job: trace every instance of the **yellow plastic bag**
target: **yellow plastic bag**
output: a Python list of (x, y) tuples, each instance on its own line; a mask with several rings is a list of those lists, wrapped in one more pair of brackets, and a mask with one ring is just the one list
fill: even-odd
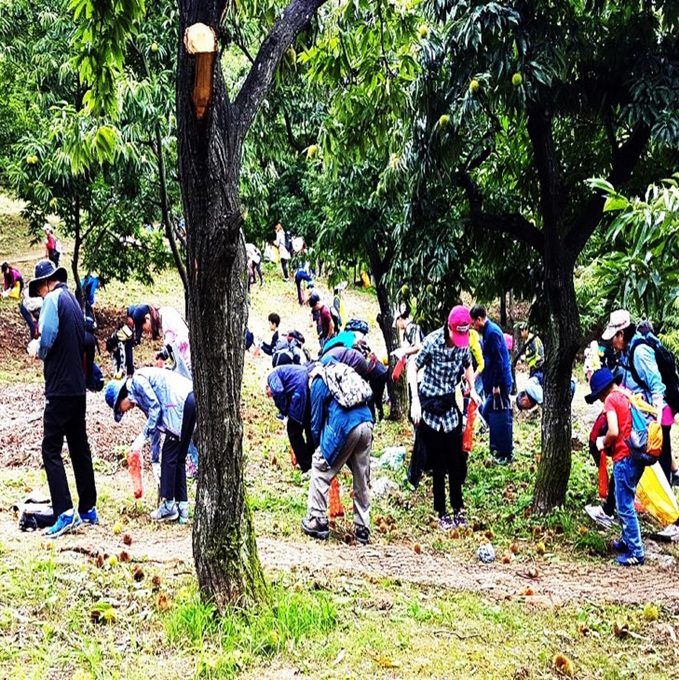
[(8, 295), (9, 298), (18, 300), (19, 298), (20, 300), (20, 293), (21, 291), (19, 282), (17, 282), (11, 290)]
[(659, 463), (655, 464), (646, 468), (637, 487), (637, 497), (647, 511), (664, 526), (668, 526), (676, 521), (679, 517), (679, 507), (676, 499)]

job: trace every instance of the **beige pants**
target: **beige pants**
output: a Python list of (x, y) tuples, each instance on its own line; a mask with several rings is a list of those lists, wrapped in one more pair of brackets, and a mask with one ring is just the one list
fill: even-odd
[(365, 422), (352, 429), (344, 446), (332, 468), (323, 457), (319, 448), (313, 454), (308, 501), (308, 516), (316, 518), (322, 521), (327, 521), (328, 491), (332, 481), (346, 463), (349, 464), (353, 477), (353, 498), (354, 520), (355, 524), (369, 527), (370, 499), (369, 485), (370, 481), (370, 455), (373, 433), (373, 423)]

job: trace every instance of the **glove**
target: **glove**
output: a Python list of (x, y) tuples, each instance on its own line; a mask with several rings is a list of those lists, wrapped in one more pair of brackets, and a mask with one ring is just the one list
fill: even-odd
[(37, 338), (32, 340), (28, 343), (27, 350), (28, 355), (32, 357), (37, 357), (40, 342)]
[(160, 484), (161, 476), (161, 466), (160, 462), (153, 462), (152, 465), (152, 473), (158, 484)]
[(389, 353), (393, 356), (394, 356), (397, 361), (405, 355), (405, 348), (398, 348)]
[(477, 405), (481, 405), (481, 399), (479, 395), (476, 391), (476, 390), (472, 388), (469, 395), (472, 401), (474, 401)]
[(420, 423), (422, 416), (422, 411), (420, 402), (419, 398), (416, 397), (412, 400), (410, 412), (411, 418), (415, 425), (417, 425)]
[(144, 435), (143, 431), (133, 442), (129, 448), (134, 451), (139, 451), (143, 448), (146, 441), (145, 433)]
[(596, 439), (596, 444), (597, 450), (602, 451), (604, 450), (604, 444), (605, 436), (601, 436)]

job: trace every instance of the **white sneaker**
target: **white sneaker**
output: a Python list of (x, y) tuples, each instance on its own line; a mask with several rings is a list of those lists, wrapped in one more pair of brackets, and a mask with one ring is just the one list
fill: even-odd
[(589, 517), (598, 525), (605, 529), (610, 529), (613, 525), (615, 518), (606, 514), (600, 505), (587, 505), (584, 510)]
[(679, 528), (676, 524), (672, 524), (656, 534), (659, 538), (672, 542), (679, 541)]

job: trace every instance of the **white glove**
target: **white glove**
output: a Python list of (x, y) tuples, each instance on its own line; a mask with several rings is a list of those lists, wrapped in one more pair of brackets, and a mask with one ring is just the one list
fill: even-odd
[(27, 350), (28, 355), (34, 358), (37, 357), (40, 341), (38, 338), (32, 340), (28, 343)]
[(152, 469), (153, 475), (156, 480), (158, 484), (160, 484), (161, 476), (161, 466), (160, 462), (153, 462), (152, 465)]
[(143, 449), (146, 439), (143, 431), (133, 442), (129, 448), (133, 451), (140, 451)]
[(482, 404), (481, 403), (481, 399), (476, 390), (472, 388), (469, 395), (471, 400), (478, 405)]
[(605, 436), (601, 436), (596, 439), (596, 444), (597, 450), (601, 451), (605, 448), (604, 447)]
[(7, 298), (9, 295), (10, 291), (9, 289), (7, 290), (3, 290), (1, 294), (3, 298)]
[(412, 421), (417, 425), (421, 421), (422, 415), (422, 411), (420, 401), (418, 397), (414, 397), (412, 401), (411, 406), (410, 413)]
[(394, 350), (390, 353), (393, 357), (394, 356), (397, 361), (402, 358), (405, 354), (406, 353), (406, 349), (401, 347)]

